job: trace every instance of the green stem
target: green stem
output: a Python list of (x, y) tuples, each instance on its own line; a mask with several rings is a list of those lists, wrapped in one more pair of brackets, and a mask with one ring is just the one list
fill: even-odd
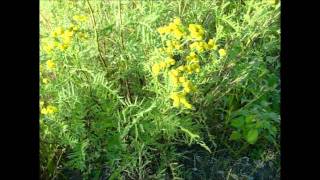
[(102, 53), (100, 49), (99, 40), (98, 34), (96, 26), (96, 22), (93, 12), (92, 7), (89, 1), (90, 0), (86, 0), (87, 3), (90, 11), (91, 17), (93, 24), (95, 35), (97, 46), (99, 56), (101, 63), (105, 66), (103, 67), (107, 68), (107, 66), (104, 59), (102, 55)]

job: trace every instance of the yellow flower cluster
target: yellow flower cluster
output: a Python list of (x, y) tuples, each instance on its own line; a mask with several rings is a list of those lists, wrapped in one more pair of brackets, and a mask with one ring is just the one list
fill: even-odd
[(48, 84), (49, 82), (48, 78), (43, 78), (42, 81), (44, 84)]
[(56, 66), (56, 64), (52, 61), (54, 60), (47, 60), (46, 65), (47, 63), (47, 67), (49, 70), (53, 70)]
[(61, 34), (57, 34), (60, 35), (61, 39), (61, 41), (59, 42), (61, 42), (58, 46), (61, 51), (63, 51), (69, 47), (70, 45), (75, 31), (74, 30), (69, 28), (70, 29), (68, 29), (64, 31), (63, 30)]
[(200, 41), (202, 42), (194, 42), (191, 44), (190, 45), (190, 49), (198, 51), (200, 53), (201, 53), (208, 49), (208, 44), (204, 42)]
[[(62, 51), (66, 50), (70, 45), (72, 41), (75, 34), (76, 33), (79, 31), (79, 27), (78, 25), (70, 24), (69, 27), (65, 28), (61, 27), (57, 27), (50, 35), (52, 39), (45, 44), (44, 49), (47, 53), (50, 53), (56, 48), (60, 49)], [(78, 23), (79, 22), (87, 21), (87, 16), (77, 15), (72, 18)], [(86, 38), (83, 32), (80, 38)]]
[(183, 87), (182, 91), (185, 93), (190, 93), (191, 91), (195, 91), (195, 89), (190, 80), (187, 79), (182, 73), (175, 69), (169, 71), (169, 76), (170, 80), (174, 86), (179, 88), (181, 86)]
[(83, 15), (77, 15), (73, 16), (73, 18), (74, 20), (79, 22), (83, 22), (87, 21), (88, 17)]
[(189, 38), (196, 40), (202, 40), (204, 36), (205, 30), (204, 32), (204, 28), (200, 25), (196, 24), (189, 24), (188, 31), (189, 29), (190, 34)]
[(44, 47), (45, 52), (50, 53), (51, 53), (52, 50), (57, 46), (54, 42), (50, 41), (51, 42), (46, 42), (45, 46)]
[[(56, 107), (51, 105), (49, 105), (46, 107), (41, 108), (41, 114), (48, 115), (52, 114), (58, 111)], [(40, 102), (40, 106), (43, 106), (44, 103), (42, 102)]]
[[(173, 101), (174, 108), (175, 107), (180, 107), (181, 105), (185, 107), (186, 108), (191, 109), (192, 107), (192, 105), (186, 100), (186, 96), (187, 94), (193, 92), (191, 91), (195, 91), (195, 87), (192, 85), (191, 81), (186, 78), (187, 77), (183, 75), (183, 72), (186, 71), (188, 72), (188, 68), (187, 67), (182, 65), (183, 66), (180, 66), (176, 69), (171, 69), (173, 70), (169, 71), (169, 76), (170, 80), (176, 88), (179, 91), (177, 92), (172, 92), (170, 97)], [(179, 89), (183, 88), (182, 89), (182, 90)]]
[(163, 61), (159, 63), (154, 64), (152, 67), (152, 72), (154, 76), (157, 76), (163, 68), (164, 69), (170, 67), (170, 66), (175, 64), (176, 63), (175, 60), (169, 57), (167, 58)]
[[(47, 74), (45, 70), (45, 72), (43, 72), (44, 70), (44, 65), (42, 64), (40, 64), (40, 72), (41, 82), (44, 84), (48, 84), (50, 80), (48, 79), (50, 78), (43, 77), (43, 73), (45, 74)], [(56, 68), (56, 64), (55, 63), (52, 59), (50, 59), (46, 61), (46, 69), (50, 71), (52, 71)]]
[(62, 51), (63, 51), (69, 47), (71, 43), (73, 36), (77, 29), (78, 28), (73, 28), (63, 29), (62, 27), (58, 27), (51, 33), (51, 37), (54, 38), (53, 41), (47, 42), (48, 43), (44, 46), (44, 50), (48, 53), (52, 53), (51, 52), (54, 48), (58, 48)]
[[(188, 66), (184, 66), (182, 65), (175, 69), (170, 70), (169, 73), (169, 78), (172, 83), (174, 86), (179, 92), (172, 92), (170, 97), (173, 101), (173, 106), (176, 107), (180, 107), (181, 105), (186, 108), (191, 109), (192, 109), (192, 105), (186, 100), (186, 96), (187, 94), (193, 92), (191, 91), (195, 91), (195, 87), (192, 85), (191, 81), (186, 78), (183, 73), (186, 72), (189, 74), (193, 72), (194, 70), (194, 66), (191, 66), (194, 64)], [(180, 91), (179, 91), (181, 88), (182, 86), (182, 90)]]
[(217, 48), (216, 42), (212, 39), (209, 39), (208, 44), (207, 42), (208, 46), (208, 49), (216, 50)]
[(218, 54), (219, 52), (220, 57), (222, 57), (226, 56), (226, 51), (223, 49), (219, 49)]
[[(200, 53), (210, 50), (217, 50), (218, 48), (215, 39), (210, 39), (206, 42), (204, 39), (205, 35), (205, 29), (201, 25), (197, 24), (189, 24), (188, 28), (189, 34), (185, 33), (184, 29), (186, 29), (181, 22), (180, 18), (176, 18), (166, 26), (161, 27), (157, 29), (160, 35), (166, 38), (165, 48), (160, 48), (160, 53), (165, 53), (165, 56), (169, 56), (166, 60), (159, 63), (153, 64), (152, 69), (152, 74), (157, 77), (162, 69), (170, 68), (168, 72), (169, 82), (173, 85), (174, 89), (171, 93), (170, 97), (173, 101), (173, 106), (178, 108), (179, 107), (183, 107), (188, 109), (192, 109), (192, 105), (188, 101), (186, 97), (189, 94), (196, 91), (195, 87), (188, 78), (188, 75), (200, 72), (200, 61), (199, 63)], [(226, 51), (220, 48), (218, 52), (220, 57), (226, 56)]]
[(178, 51), (181, 50), (182, 47), (179, 41), (175, 40), (167, 40), (166, 43), (166, 48), (165, 46), (164, 51), (168, 54), (166, 55), (172, 56), (174, 52), (174, 51)]
[(161, 27), (157, 29), (161, 36), (162, 35), (170, 35), (175, 38), (179, 40), (185, 35), (185, 33), (181, 27), (181, 22), (180, 18), (174, 18), (173, 22), (170, 22), (169, 25)]
[(184, 93), (174, 92), (173, 92), (170, 97), (173, 101), (173, 106), (176, 107), (180, 107), (182, 104), (185, 108), (189, 109), (192, 109), (192, 105), (187, 101)]
[(190, 44), (189, 46), (191, 50), (195, 50), (200, 53), (201, 53), (207, 50), (216, 50), (217, 48), (217, 46), (214, 40), (213, 39), (209, 39), (208, 43), (207, 43), (204, 41), (196, 41)]

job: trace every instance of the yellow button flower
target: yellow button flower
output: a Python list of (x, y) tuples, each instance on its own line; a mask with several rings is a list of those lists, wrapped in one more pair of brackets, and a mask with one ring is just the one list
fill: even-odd
[(180, 66), (176, 69), (180, 72), (181, 72), (185, 70), (185, 66), (182, 65)]
[(166, 58), (165, 62), (167, 65), (168, 68), (170, 65), (173, 65), (177, 62), (175, 60), (169, 57), (170, 58)]
[(174, 76), (175, 76), (175, 77), (179, 75), (179, 71), (178, 71), (174, 69), (172, 70), (170, 70), (169, 75)]
[(159, 27), (157, 30), (161, 36), (162, 35), (169, 34), (171, 32), (169, 27), (167, 26), (162, 26), (164, 27)]
[(186, 60), (190, 63), (198, 63), (199, 62), (198, 58), (195, 53), (196, 52), (191, 52), (187, 57), (186, 55)]
[(73, 34), (74, 34), (73, 31), (70, 31), (69, 30), (65, 31), (62, 35), (62, 39), (65, 44), (70, 44), (71, 43)]
[(186, 93), (190, 93), (191, 91), (195, 91), (196, 89), (195, 88), (189, 80), (186, 80), (186, 81), (182, 83), (184, 93), (185, 92)]
[(67, 44), (61, 44), (58, 46), (61, 51), (63, 51), (67, 49), (69, 45)]
[(51, 36), (55, 38), (58, 37), (58, 36), (63, 34), (64, 33), (64, 29), (62, 27), (59, 27), (55, 28), (55, 29), (51, 34)]
[(160, 67), (159, 64), (154, 64), (152, 67), (152, 72), (154, 76), (157, 76), (158, 75), (160, 71)]
[(56, 66), (54, 62), (52, 61), (54, 60), (47, 60), (46, 64), (47, 62), (47, 67), (49, 70), (53, 70)]
[(226, 51), (223, 49), (219, 49), (219, 51), (218, 52), (221, 57), (227, 56), (226, 55)]
[(57, 112), (57, 108), (51, 105), (48, 105), (46, 109), (47, 113), (48, 114), (52, 114), (56, 112)]
[(177, 25), (172, 22), (170, 23), (169, 24), (167, 27), (169, 31), (169, 32), (173, 32), (176, 28), (177, 30)]
[(174, 87), (180, 86), (179, 85), (179, 78), (178, 77), (170, 76), (170, 80)]
[(173, 55), (173, 51), (174, 51), (172, 47), (167, 47), (166, 49), (165, 47), (165, 51), (169, 56)]
[(87, 16), (81, 15), (76, 15), (72, 17), (74, 18), (73, 19), (76, 21), (83, 22), (87, 20), (89, 18)]
[(49, 82), (47, 78), (43, 78), (42, 81), (44, 84), (48, 84), (48, 82)]
[(174, 40), (173, 42), (172, 40), (170, 45), (175, 49), (180, 50), (181, 49), (181, 45), (179, 41)]
[(160, 69), (162, 69), (166, 68), (167, 64), (164, 62), (160, 62), (159, 65)]
[(69, 31), (75, 31), (75, 32), (79, 30), (79, 26), (73, 25), (75, 24), (71, 24), (69, 28)]
[(185, 66), (185, 69), (188, 74), (192, 74), (193, 70), (191, 66), (192, 65), (189, 65)]
[(174, 37), (179, 40), (184, 36), (184, 33), (180, 30), (178, 29), (174, 29), (172, 34), (173, 34)]
[(67, 37), (69, 37), (73, 36), (74, 32), (69, 30), (66, 31), (62, 34)]
[(198, 72), (200, 72), (200, 67), (199, 63), (195, 63), (191, 65), (190, 65), (193, 71)]
[(207, 43), (208, 45), (208, 49), (211, 49), (216, 50), (217, 48), (216, 42), (212, 39), (209, 39), (208, 43)]
[(183, 77), (179, 77), (179, 82), (181, 83), (185, 83), (187, 81), (185, 77), (181, 76)]
[(175, 87), (178, 86), (179, 78), (179, 72), (176, 70), (170, 70), (169, 73), (169, 78), (171, 82)]
[(164, 27), (160, 27), (156, 30), (158, 31), (160, 35), (162, 35), (166, 33), (166, 28)]
[(58, 33), (56, 31), (52, 31), (54, 32), (51, 32), (51, 37), (56, 38), (58, 37)]
[(173, 101), (173, 106), (175, 107), (179, 107), (180, 106), (180, 102), (182, 98), (183, 98), (181, 94), (176, 92), (172, 92), (174, 93), (171, 93), (170, 97)]
[(189, 24), (189, 27), (188, 27), (190, 34), (190, 38), (197, 40), (201, 40), (203, 39), (204, 31), (203, 27), (201, 25), (195, 24)]
[(180, 105), (180, 101), (178, 100), (174, 100), (173, 102), (173, 106), (178, 108)]
[(196, 50), (200, 53), (207, 49), (208, 49), (208, 45), (204, 42), (195, 42), (189, 45), (190, 49), (195, 50)]
[(48, 114), (47, 111), (47, 109), (46, 108), (42, 108), (41, 110), (41, 114), (45, 114), (44, 115)]
[(188, 109), (192, 109), (192, 105), (187, 101), (185, 97), (183, 97), (179, 99), (182, 105), (183, 103), (184, 107), (186, 107)]
[(174, 17), (173, 23), (177, 25), (181, 25), (181, 19), (177, 17), (175, 19)]
[(51, 53), (54, 48), (54, 45), (52, 44), (47, 44), (44, 46), (44, 50), (47, 52), (45, 53)]
[(174, 100), (179, 100), (180, 96), (179, 98), (179, 93), (175, 92), (173, 92), (172, 94), (171, 92), (170, 98)]

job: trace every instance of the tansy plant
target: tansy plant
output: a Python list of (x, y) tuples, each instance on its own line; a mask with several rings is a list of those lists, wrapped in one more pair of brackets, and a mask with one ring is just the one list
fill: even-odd
[(49, 38), (45, 41), (44, 47), (45, 52), (49, 54), (53, 52), (52, 51), (56, 50), (65, 51), (72, 44), (73, 38), (74, 38), (76, 34), (78, 34), (80, 39), (86, 39), (87, 37), (84, 33), (80, 31), (80, 27), (81, 23), (83, 23), (87, 21), (87, 16), (77, 15), (76, 14), (73, 18), (74, 23), (69, 24), (69, 26), (65, 28), (60, 26), (61, 27), (56, 27), (51, 33)]
[[(71, 47), (72, 43), (76, 40), (74, 39), (77, 38), (81, 41), (86, 39), (89, 37), (81, 30), (80, 26), (88, 20), (87, 16), (81, 15), (74, 15), (71, 23), (66, 27), (59, 26), (54, 29), (44, 41), (41, 47), (45, 53), (44, 55), (46, 60), (44, 64), (40, 63), (40, 76), (42, 85), (46, 86), (55, 79), (57, 72), (57, 65), (58, 59), (66, 55), (66, 50)], [(40, 113), (43, 115), (49, 115), (53, 114), (57, 112), (57, 108), (51, 105), (44, 107), (42, 102)]]
[(218, 46), (214, 38), (210, 39), (206, 38), (206, 31), (200, 24), (189, 24), (188, 27), (184, 26), (179, 18), (175, 18), (169, 24), (158, 28), (157, 30), (161, 37), (163, 47), (156, 50), (157, 57), (152, 64), (151, 69), (152, 76), (156, 81), (158, 83), (166, 85), (167, 91), (172, 102), (173, 107), (178, 108), (193, 109), (192, 103), (190, 101), (192, 94), (196, 92), (196, 85), (195, 78), (201, 70), (201, 64), (205, 64), (204, 60), (208, 58), (209, 53), (218, 51), (220, 59), (225, 57), (227, 54), (226, 50), (222, 49), (218, 50)]

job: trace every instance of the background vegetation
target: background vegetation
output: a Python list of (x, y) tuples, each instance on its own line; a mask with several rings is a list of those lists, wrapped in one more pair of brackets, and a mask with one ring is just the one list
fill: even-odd
[[(108, 0), (40, 0), (40, 6), (40, 128), (40, 157), (41, 179), (279, 179), (280, 165), (279, 143), (280, 121), (280, 79), (279, 75), (280, 61), (280, 2), (265, 0), (241, 0), (237, 1), (219, 0), (160, 0)], [(173, 90), (167, 77), (169, 71), (185, 63), (185, 56), (191, 51), (187, 45), (183, 46), (181, 51), (172, 53), (175, 64), (155, 75), (153, 66), (163, 61), (164, 56), (159, 48), (166, 48), (166, 37), (161, 36), (157, 30), (169, 24), (178, 17), (188, 33), (189, 24), (198, 24), (204, 28), (204, 41), (212, 39), (217, 47), (199, 54), (199, 70), (188, 76), (195, 90), (185, 96), (192, 107), (176, 106), (170, 96)]]

